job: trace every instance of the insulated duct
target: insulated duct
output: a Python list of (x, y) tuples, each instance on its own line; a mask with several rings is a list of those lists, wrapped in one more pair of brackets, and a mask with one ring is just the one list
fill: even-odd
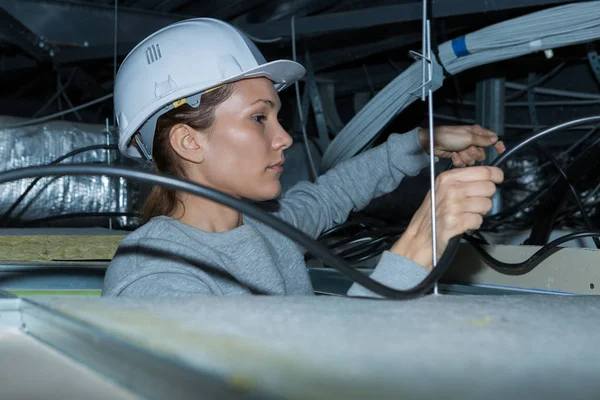
[[(600, 1), (592, 1), (561, 6), (537, 12), (493, 25), (444, 43), (439, 48), (439, 61), (451, 75), (474, 67), (512, 58), (539, 51), (592, 41), (600, 38)], [(342, 130), (331, 143), (323, 157), (321, 169), (326, 171), (338, 163), (355, 155), (374, 139), (388, 123), (410, 104), (419, 98), (420, 92), (415, 90), (422, 84), (421, 63), (419, 60), (392, 81), (369, 102)], [(440, 88), (442, 79), (434, 80), (432, 90)], [(437, 77), (441, 75), (439, 64), (435, 66)]]
[[(11, 214), (11, 219), (29, 221), (57, 215), (77, 213), (130, 213), (138, 192), (132, 193), (132, 186), (122, 179), (94, 176), (82, 176), (72, 177), (66, 176), (58, 178), (45, 178), (39, 181), (34, 188)], [(30, 166), (48, 164), (65, 154), (78, 149), (93, 145), (116, 143), (117, 139), (114, 135), (107, 133), (105, 126), (61, 121), (53, 121), (48, 123), (15, 128), (0, 128), (0, 170), (7, 170)], [(26, 189), (33, 180), (29, 179), (0, 185), (0, 216), (4, 214)], [(62, 163), (91, 163), (116, 164), (120, 158), (117, 151), (93, 150), (73, 156)], [(10, 126), (29, 120), (11, 117), (0, 117), (0, 126)], [(119, 226), (128, 225), (128, 220), (123, 219), (115, 219)]]

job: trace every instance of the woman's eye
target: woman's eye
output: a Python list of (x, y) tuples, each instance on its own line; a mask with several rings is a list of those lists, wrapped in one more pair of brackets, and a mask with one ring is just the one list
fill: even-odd
[(261, 123), (267, 118), (263, 115), (256, 115), (252, 117), (256, 122)]

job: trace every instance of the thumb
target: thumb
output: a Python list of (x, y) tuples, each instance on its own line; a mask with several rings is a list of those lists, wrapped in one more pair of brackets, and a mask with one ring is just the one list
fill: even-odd
[(479, 133), (475, 134), (471, 134), (471, 145), (479, 147), (488, 147), (495, 144), (498, 140), (498, 136), (496, 134), (489, 132), (483, 134)]

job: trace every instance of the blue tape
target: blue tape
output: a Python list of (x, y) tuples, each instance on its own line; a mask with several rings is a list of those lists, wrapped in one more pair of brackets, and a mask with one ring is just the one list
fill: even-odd
[(469, 55), (469, 52), (466, 45), (466, 39), (465, 35), (460, 37), (452, 40), (452, 47), (455, 54), (457, 58), (463, 57)]

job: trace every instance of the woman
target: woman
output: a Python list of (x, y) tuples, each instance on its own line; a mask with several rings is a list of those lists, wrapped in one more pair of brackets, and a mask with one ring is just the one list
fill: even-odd
[[(292, 145), (292, 139), (278, 122), (277, 115), (281, 105), (277, 92), (302, 77), (304, 70), (299, 64), (283, 60), (267, 63), (253, 44), (240, 31), (221, 21), (200, 18), (174, 24), (148, 37), (129, 54), (120, 68), (115, 87), (115, 106), (121, 134), (120, 149), (126, 155), (152, 160), (157, 171), (183, 177), (240, 198), (261, 201), (276, 199), (281, 189), (279, 180), (284, 164), (284, 151)], [(146, 203), (144, 212), (147, 223), (123, 240), (106, 274), (103, 295), (135, 297), (262, 294), (281, 295), (312, 295), (313, 291), (304, 260), (304, 251), (292, 241), (270, 228), (229, 208), (201, 198), (155, 186)], [(392, 135), (386, 143), (340, 164), (312, 183), (301, 182), (279, 199), (276, 215), (315, 238), (324, 231), (345, 221), (351, 211), (363, 208), (374, 198), (394, 190), (405, 176), (413, 176), (428, 164), (426, 131), (416, 129), (403, 135)], [(438, 254), (442, 254), (451, 237), (479, 227), (484, 214), (491, 209), (491, 198), (503, 177), (501, 169), (488, 167), (473, 167), (445, 172), (437, 178)], [(432, 267), (429, 199), (425, 199), (405, 232), (389, 251), (384, 253), (372, 276), (382, 283), (400, 289), (410, 288), (424, 278)], [(440, 127), (435, 130), (435, 156), (451, 158), (456, 167), (471, 165), (484, 158), (483, 148), (494, 145), (500, 153), (505, 149), (494, 133), (477, 126), (464, 127)], [(349, 290), (349, 295), (370, 296), (371, 292), (356, 284)]]

